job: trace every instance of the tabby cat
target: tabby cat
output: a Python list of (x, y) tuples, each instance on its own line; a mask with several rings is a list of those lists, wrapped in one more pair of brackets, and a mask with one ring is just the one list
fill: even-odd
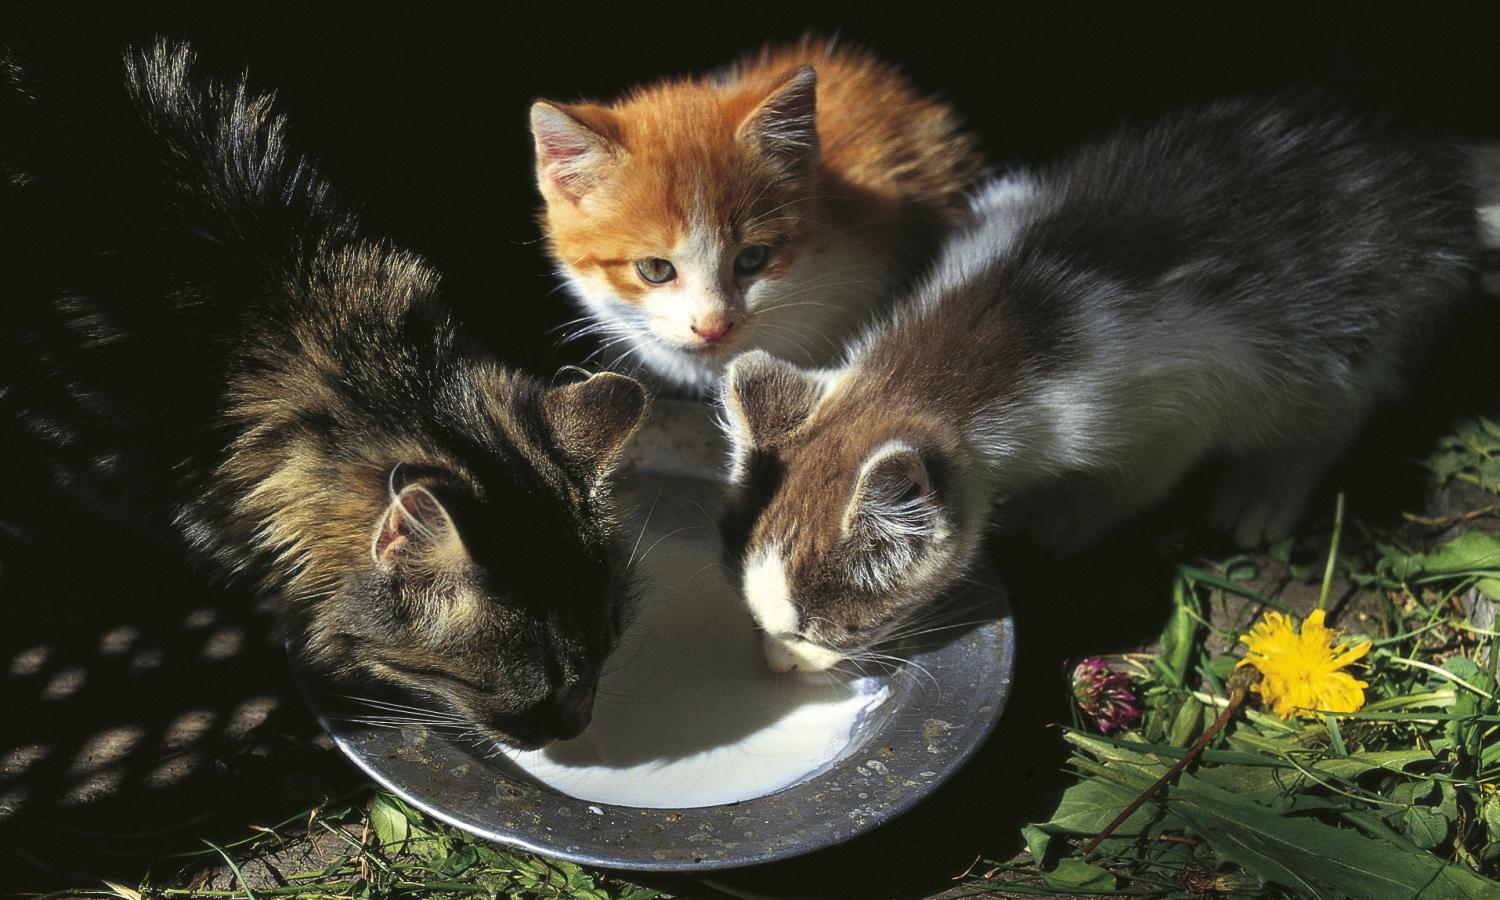
[(634, 380), (608, 373), (553, 386), (508, 370), (467, 340), (442, 297), (440, 278), (422, 259), (366, 229), (307, 160), (288, 149), (286, 120), (242, 78), (230, 84), (203, 76), (189, 46), (162, 42), (126, 55), (111, 95), (85, 105), (54, 91), (19, 46), (0, 54), (0, 348), (0, 449), (10, 461), (43, 459), (56, 484), (139, 534), (163, 536), (216, 576), (245, 580), (275, 598), (293, 646), (333, 673), (374, 677), (448, 704), (486, 737), (528, 747), (577, 734), (589, 720), (594, 684), (623, 624), (629, 593), (609, 473), (645, 411), (645, 393)]

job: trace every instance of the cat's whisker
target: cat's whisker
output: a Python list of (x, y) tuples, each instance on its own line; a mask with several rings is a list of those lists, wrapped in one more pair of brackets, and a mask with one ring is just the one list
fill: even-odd
[(941, 684), (934, 674), (924, 666), (911, 660), (897, 656), (867, 649), (855, 655), (858, 660), (872, 662), (889, 667), (893, 671), (903, 670), (913, 672), (917, 677), (926, 679), (933, 688), (941, 690)]
[(453, 718), (460, 718), (457, 714), (449, 711), (436, 709), (429, 707), (398, 703), (398, 702), (365, 697), (349, 694), (333, 694), (328, 696), (359, 703), (363, 705), (394, 711), (406, 711), (437, 716), (447, 716)]
[(690, 525), (686, 525), (668, 532), (656, 540), (641, 556), (639, 562), (643, 564), (650, 555), (661, 543), (674, 536), (684, 532), (698, 530), (704, 526)]
[(642, 525), (640, 532), (633, 546), (628, 560), (625, 567), (627, 571), (631, 569), (635, 560), (636, 553), (653, 517), (662, 495), (663, 489), (659, 487)]
[[(592, 316), (586, 315), (574, 319), (563, 322), (545, 331), (544, 334), (550, 335), (568, 328), (579, 325), (597, 322)], [(553, 287), (553, 292), (557, 289)]]
[(720, 568), (728, 571), (729, 567), (721, 562), (715, 561), (706, 564), (697, 570), (683, 582), (683, 586), (687, 586), (700, 576), (711, 569), (716, 568)]

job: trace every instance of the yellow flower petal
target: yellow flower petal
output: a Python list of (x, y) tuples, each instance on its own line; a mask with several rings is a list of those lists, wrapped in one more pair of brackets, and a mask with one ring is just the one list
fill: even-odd
[(1365, 684), (1341, 669), (1366, 655), (1371, 649), (1370, 642), (1362, 642), (1351, 648), (1342, 639), (1344, 635), (1324, 625), (1325, 612), (1314, 610), (1303, 622), (1300, 631), (1294, 630), (1293, 619), (1279, 612), (1267, 612), (1244, 638), (1248, 653), (1237, 665), (1252, 664), (1261, 672), (1262, 679), (1255, 689), (1265, 703), (1284, 720), (1296, 715), (1317, 716), (1317, 711), (1354, 712), (1363, 706)]

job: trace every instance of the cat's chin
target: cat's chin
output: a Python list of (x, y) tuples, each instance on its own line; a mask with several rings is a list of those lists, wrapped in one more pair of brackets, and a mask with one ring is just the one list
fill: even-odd
[(680, 352), (699, 358), (732, 357), (745, 349), (743, 341), (734, 341), (732, 342), (721, 342), (713, 344), (699, 344), (679, 346), (675, 348)]

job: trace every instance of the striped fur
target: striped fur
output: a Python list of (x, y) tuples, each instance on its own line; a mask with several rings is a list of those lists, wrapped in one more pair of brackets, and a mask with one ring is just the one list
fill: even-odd
[(19, 437), (5, 452), (44, 460), (56, 483), (131, 528), (159, 535), (218, 578), (242, 580), (275, 599), (298, 652), (332, 672), (391, 681), (449, 704), (486, 736), (530, 745), (581, 729), (599, 670), (621, 625), (628, 593), (608, 471), (644, 412), (644, 391), (624, 376), (604, 375), (554, 388), (506, 369), (465, 339), (442, 299), (440, 277), (422, 259), (367, 231), (310, 164), (288, 149), (285, 122), (264, 94), (202, 76), (190, 48), (164, 42), (126, 56), (123, 82), (104, 98), (53, 97), (34, 85), (18, 49), (5, 54), (0, 160), (0, 230), (16, 238), (5, 242), (0, 414)]

